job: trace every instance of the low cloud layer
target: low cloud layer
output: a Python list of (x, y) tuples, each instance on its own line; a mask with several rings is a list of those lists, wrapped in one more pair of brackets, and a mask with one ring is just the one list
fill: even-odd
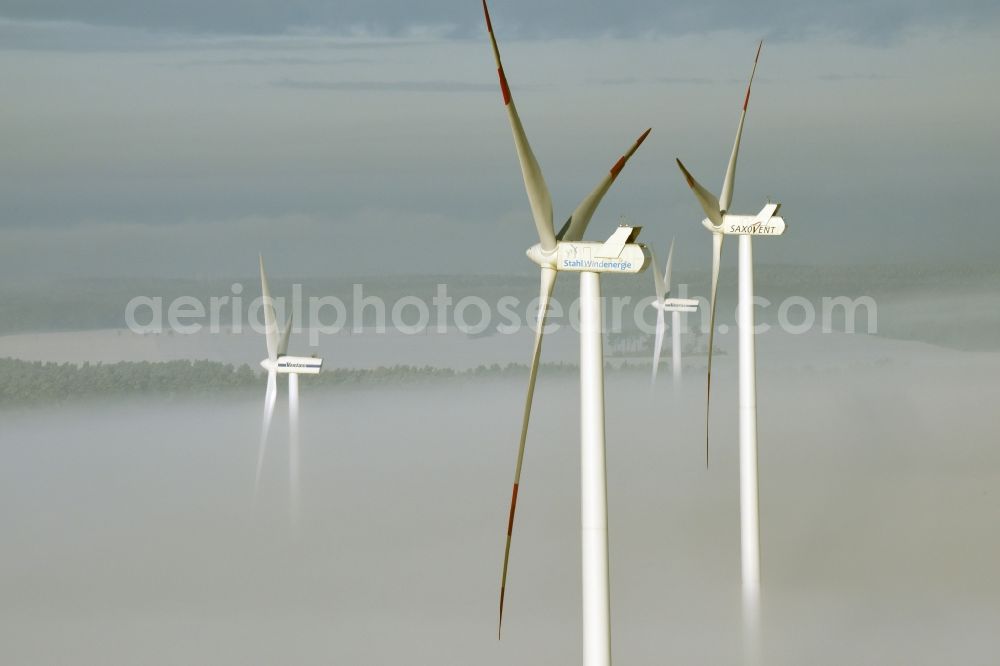
[[(283, 381), (258, 500), (253, 502), (254, 469), (264, 388), (217, 401), (157, 400), (6, 414), (0, 446), (0, 522), (4, 529), (0, 657), (5, 663), (212, 664), (220, 665), (365, 663), (450, 664), (568, 663), (580, 659), (579, 386), (575, 374), (541, 373), (520, 492), (502, 641), (496, 639), (499, 577), (524, 380), (328, 391), (302, 380), (302, 513), (298, 537), (290, 529), (286, 397)], [(999, 460), (996, 413), (970, 407), (991, 391), (1000, 365), (995, 354), (968, 354), (860, 338), (839, 361), (825, 341), (762, 348), (758, 376), (765, 663), (783, 666), (900, 663), (922, 666), (989, 663), (995, 654), (1000, 581), (995, 574), (1000, 542), (995, 528)], [(688, 366), (681, 395), (672, 399), (668, 381), (651, 393), (646, 372), (609, 375), (607, 390), (608, 481), (612, 579), (613, 649), (617, 661), (643, 665), (740, 663), (736, 357), (720, 355), (714, 380), (712, 467), (704, 469), (704, 369)]]

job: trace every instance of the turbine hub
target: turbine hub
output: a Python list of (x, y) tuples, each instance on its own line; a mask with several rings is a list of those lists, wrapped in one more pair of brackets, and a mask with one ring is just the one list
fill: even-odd
[(540, 244), (535, 244), (529, 248), (526, 252), (527, 257), (534, 263), (543, 268), (556, 268), (557, 258), (558, 254), (557, 249), (547, 252), (542, 248)]
[(702, 224), (705, 228), (711, 232), (716, 233), (720, 233), (722, 230), (724, 225), (725, 215), (723, 215), (723, 224), (718, 226), (714, 225), (710, 219), (706, 218), (702, 219)]

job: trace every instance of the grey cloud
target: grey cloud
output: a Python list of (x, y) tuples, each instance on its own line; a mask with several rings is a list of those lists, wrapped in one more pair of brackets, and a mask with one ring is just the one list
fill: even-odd
[(196, 67), (238, 67), (245, 66), (250, 67), (273, 66), (320, 66), (354, 64), (365, 64), (373, 61), (367, 58), (350, 58), (332, 59), (274, 56), (276, 57), (248, 57), (209, 59), (201, 59), (178, 63), (174, 66), (181, 68)]
[(641, 80), (636, 77), (622, 77), (620, 78), (610, 78), (593, 80), (593, 83), (603, 86), (624, 86), (640, 84)]
[[(654, 0), (639, 0), (623, 5), (586, 0), (582, 2), (561, 1), (541, 4), (525, 0), (495, 3), (493, 17), (499, 30), (509, 37), (573, 36), (695, 33), (713, 29), (742, 29), (772, 37), (793, 38), (815, 31), (843, 32), (861, 40), (881, 40), (915, 24), (978, 24), (995, 21), (1000, 13), (997, 3), (981, 0), (952, 3), (900, 0), (830, 2), (787, 0), (774, 0), (751, 4), (720, 0), (705, 2), (665, 3)], [(242, 0), (178, 0), (168, 3), (138, 3), (131, 0), (111, 0), (83, 3), (73, 0), (0, 0), (0, 17), (48, 21), (74, 21), (102, 25), (134, 27), (158, 31), (235, 34), (278, 34), (303, 28), (339, 34), (361, 31), (373, 34), (407, 35), (417, 28), (435, 26), (452, 36), (464, 37), (482, 32), (481, 3), (469, 0), (458, 5), (450, 0), (429, 0), (419, 3), (396, 0), (343, 0), (334, 3), (315, 0), (262, 0), (249, 4)]]
[(655, 80), (660, 83), (671, 84), (690, 84), (699, 85), (712, 84), (724, 82), (728, 83), (732, 83), (736, 82), (736, 79), (730, 79), (724, 80), (705, 77), (659, 77)]
[(117, 51), (146, 50), (158, 48), (168, 48), (176, 39), (166, 35), (152, 35), (145, 31), (118, 26), (98, 25), (67, 21), (15, 20), (0, 19), (0, 49), (9, 51), (22, 50), (65, 51), (69, 52), (92, 51)]
[[(336, 243), (360, 210), (375, 203), (390, 210), (367, 237), (406, 237), (418, 248), (430, 237), (413, 233), (415, 213), (437, 214), (459, 222), (433, 239), (440, 265), (470, 272), (524, 267), (522, 243), (534, 232), (488, 45), (480, 39), (430, 42), (411, 37), (334, 39), (331, 35), (151, 35), (175, 51), (148, 53), (6, 52), (3, 60), (8, 144), (3, 160), (2, 273), (30, 278), (72, 265), (79, 274), (151, 270), (136, 258), (155, 250), (164, 275), (213, 267), (225, 235), (218, 235), (211, 256), (190, 251), (207, 245), (202, 227), (186, 221), (321, 214), (331, 218), (329, 243), (275, 224), (275, 235), (232, 250), (231, 262), (293, 238), (310, 238), (313, 266), (332, 271), (369, 254)], [(769, 194), (783, 201), (791, 232), (779, 243), (762, 243), (757, 252), (764, 263), (806, 256), (821, 262), (880, 261), (891, 239), (892, 260), (994, 258), (1000, 231), (988, 222), (999, 137), (992, 129), (999, 99), (988, 85), (998, 47), (992, 32), (940, 30), (910, 35), (883, 49), (826, 38), (765, 47), (754, 113), (746, 134), (737, 197), (741, 210), (755, 211)], [(677, 39), (569, 40), (552, 43), (511, 43), (506, 55), (520, 109), (553, 195), (557, 219), (573, 208), (641, 129), (653, 124), (655, 132), (602, 204), (593, 237), (622, 213), (648, 225), (647, 237), (663, 249), (672, 234), (695, 255), (704, 249), (699, 210), (672, 162), (677, 155), (711, 188), (731, 149), (737, 97), (742, 98), (756, 34)], [(140, 231), (113, 233), (115, 253), (85, 226), (111, 223), (155, 227), (146, 237)], [(371, 57), (372, 65), (306, 69), (308, 62)], [(90, 35), (149, 35), (143, 30), (90, 26)], [(169, 66), (193, 61), (234, 63), (185, 72)], [(500, 5), (493, 12), (498, 32), (515, 11)], [(473, 242), (482, 248), (467, 264), (454, 263)], [(82, 24), (30, 24), (56, 32)], [(394, 260), (425, 262), (408, 248)], [(962, 219), (961, 234), (947, 220)], [(597, 80), (611, 87), (589, 90)], [(343, 254), (330, 262), (332, 246)]]
[(831, 73), (817, 76), (820, 81), (832, 82), (863, 81), (883, 81), (896, 79), (900, 76), (875, 73)]
[(483, 84), (467, 82), (442, 80), (422, 81), (311, 81), (283, 79), (271, 83), (276, 87), (303, 90), (318, 90), (368, 92), (425, 92), (440, 93), (473, 92), (493, 92), (497, 88), (492, 84)]
[(737, 79), (721, 79), (705, 77), (665, 77), (650, 78), (628, 77), (596, 79), (591, 82), (597, 85), (614, 87), (618, 86), (647, 85), (651, 83), (668, 84), (693, 85), (702, 85), (726, 83), (737, 83)]
[(395, 48), (405, 48), (438, 39), (439, 35), (433, 34), (399, 37), (368, 34), (337, 35), (331, 32), (297, 31), (260, 35), (233, 33), (185, 32), (173, 29), (159, 29), (111, 24), (102, 24), (72, 20), (53, 20), (9, 18), (0, 13), (0, 51), (108, 52), (159, 51), (172, 52), (192, 50), (228, 52), (252, 50), (256, 52), (305, 50), (319, 48), (338, 51), (379, 51)]

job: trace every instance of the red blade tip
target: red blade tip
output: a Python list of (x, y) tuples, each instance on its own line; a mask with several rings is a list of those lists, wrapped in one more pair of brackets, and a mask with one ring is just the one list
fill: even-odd
[[(744, 113), (747, 109), (750, 96), (751, 89), (753, 81), (753, 73), (751, 79), (748, 85), (743, 106)], [(760, 53), (762, 48), (763, 40), (760, 40), (756, 54), (753, 69), (754, 73), (758, 62)]]
[(490, 16), (488, 10), (486, 0), (483, 0), (483, 8), (485, 16), (487, 28), (489, 33), (493, 33)]
[(612, 177), (617, 177), (631, 156), (639, 147), (650, 133), (652, 128), (649, 128), (640, 136), (631, 150), (621, 157), (610, 170)]
[(511, 101), (511, 93), (502, 66), (498, 68), (498, 73), (503, 100), (505, 106), (509, 105)]
[(508, 531), (507, 532), (508, 536), (512, 535), (512, 531), (516, 507), (519, 484), (515, 483), (513, 486), (511, 504), (509, 515)]
[(504, 602), (505, 592), (505, 586), (502, 585), (500, 595), (500, 606), (498, 624), (498, 640), (501, 640), (502, 632), (502, 622)]

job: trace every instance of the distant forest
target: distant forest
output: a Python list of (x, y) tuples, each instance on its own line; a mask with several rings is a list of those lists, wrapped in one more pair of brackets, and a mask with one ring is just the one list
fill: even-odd
[[(237, 366), (211, 361), (130, 362), (78, 365), (69, 363), (31, 362), (3, 357), (0, 361), (0, 406), (61, 403), (106, 397), (154, 394), (179, 397), (216, 394), (220, 392), (264, 387), (264, 373), (245, 365)], [(400, 365), (370, 369), (333, 369), (314, 376), (303, 376), (302, 383), (321, 386), (365, 386), (448, 380), (487, 378), (527, 377), (527, 365), (513, 364), (482, 366), (466, 370)], [(571, 364), (542, 364), (546, 372), (573, 374), (578, 368)]]

